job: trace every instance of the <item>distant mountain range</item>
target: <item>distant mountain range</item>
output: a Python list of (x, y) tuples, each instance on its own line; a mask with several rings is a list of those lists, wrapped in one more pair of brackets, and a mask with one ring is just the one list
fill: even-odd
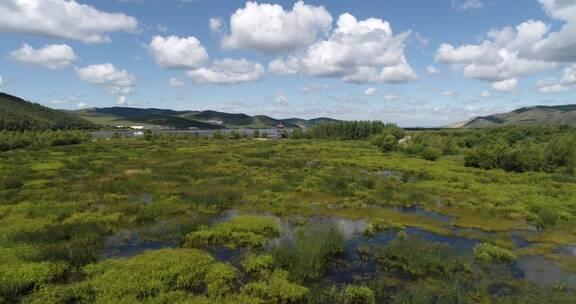
[(150, 126), (157, 126), (179, 128), (185, 129), (189, 128), (206, 129), (231, 128), (249, 128), (258, 129), (273, 128), (277, 126), (280, 122), (287, 127), (292, 128), (298, 127), (303, 128), (310, 127), (320, 123), (331, 122), (338, 121), (330, 118), (318, 118), (309, 120), (294, 118), (279, 120), (268, 116), (262, 115), (251, 116), (244, 114), (236, 114), (213, 111), (178, 111), (165, 109), (147, 108), (112, 107), (108, 108), (92, 108), (68, 112), (100, 126), (131, 126), (135, 125)]
[(18, 97), (3, 93), (0, 93), (0, 130), (20, 131), (29, 130), (49, 130), (72, 129), (87, 129), (96, 128), (96, 126), (90, 122), (71, 114), (56, 110), (34, 103), (26, 101)]
[(466, 122), (453, 125), (453, 127), (470, 128), (485, 128), (514, 125), (567, 125), (576, 126), (576, 105), (559, 105), (557, 106), (536, 106), (524, 107), (507, 113), (497, 114), (475, 118)]

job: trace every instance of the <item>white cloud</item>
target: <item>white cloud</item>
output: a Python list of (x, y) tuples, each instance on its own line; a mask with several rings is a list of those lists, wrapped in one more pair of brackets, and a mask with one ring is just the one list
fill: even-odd
[(182, 79), (176, 78), (171, 78), (169, 81), (169, 86), (173, 88), (181, 88), (185, 87), (185, 83)]
[(439, 93), (440, 96), (447, 97), (456, 97), (458, 95), (455, 91), (447, 90), (445, 91), (443, 91)]
[(278, 91), (276, 94), (275, 100), (277, 104), (287, 104), (288, 102), (288, 98), (285, 92), (281, 91)]
[(119, 31), (134, 32), (139, 25), (135, 18), (119, 13), (109, 13), (100, 11), (89, 5), (80, 4), (73, 0), (69, 1), (63, 0), (2, 0), (0, 4), (0, 31), (7, 32), (12, 32), (45, 37), (80, 40), (86, 43), (98, 43), (109, 42), (110, 38), (106, 33)]
[(209, 21), (209, 27), (212, 33), (218, 33), (222, 32), (223, 28), (223, 20), (220, 18), (210, 18)]
[(245, 49), (258, 51), (266, 53), (274, 53), (292, 51), (308, 46), (315, 42), (319, 36), (330, 29), (332, 21), (332, 15), (323, 7), (310, 6), (301, 1), (295, 3), (291, 11), (285, 11), (280, 5), (272, 4), (259, 4), (255, 2), (247, 2), (245, 7), (237, 10), (230, 18), (230, 34), (222, 39), (223, 49)]
[(552, 93), (560, 93), (570, 91), (570, 88), (571, 87), (560, 84), (549, 84), (551, 85), (538, 86), (538, 89), (537, 87), (538, 92), (543, 93), (549, 94)]
[(301, 92), (306, 93), (317, 93), (327, 91), (329, 88), (329, 86), (325, 84), (311, 84), (313, 85), (303, 86), (300, 89)]
[(271, 61), (268, 66), (268, 72), (278, 75), (295, 75), (301, 73), (300, 68), (301, 70), (299, 59), (295, 57), (291, 57), (286, 60), (278, 59)]
[(189, 77), (196, 83), (230, 84), (256, 81), (262, 78), (264, 74), (264, 68), (260, 64), (243, 59), (238, 60), (230, 59), (224, 59), (213, 62), (215, 63), (211, 67), (198, 69), (188, 72)]
[(440, 72), (436, 67), (432, 66), (427, 66), (426, 71), (429, 76), (433, 76), (441, 74), (440, 73)]
[(492, 98), (492, 93), (490, 91), (486, 90), (484, 90), (481, 94), (480, 96), (483, 98)]
[(1, 75), (0, 78), (0, 87), (3, 83), (3, 79)]
[(182, 38), (174, 36), (164, 37), (154, 36), (147, 48), (154, 58), (155, 62), (161, 67), (169, 69), (196, 69), (202, 67), (207, 63), (209, 58), (206, 50), (197, 38), (193, 37)]
[(573, 66), (567, 68), (564, 70), (564, 74), (561, 81), (563, 85), (575, 85), (576, 83), (576, 64), (571, 65)]
[(383, 98), (385, 101), (392, 101), (399, 100), (400, 98), (400, 96), (393, 94), (387, 94), (389, 95), (384, 95)]
[(76, 74), (78, 78), (87, 82), (100, 86), (110, 93), (119, 96), (119, 102), (126, 100), (125, 95), (129, 95), (133, 92), (133, 88), (135, 84), (135, 78), (125, 70), (120, 70), (110, 63), (106, 63), (104, 64), (92, 65), (82, 68), (76, 68)]
[(376, 94), (377, 92), (377, 90), (376, 89), (371, 87), (371, 88), (366, 89), (364, 93), (364, 95), (368, 96), (372, 96)]
[(539, 0), (547, 14), (553, 18), (565, 22), (559, 31), (548, 33), (548, 35), (533, 45), (533, 57), (554, 62), (572, 62), (576, 61), (576, 36), (576, 1), (566, 0)]
[(310, 46), (304, 53), (290, 56), (286, 60), (278, 59), (269, 64), (269, 71), (280, 75), (303, 74), (319, 77), (333, 77), (340, 78), (347, 82), (360, 83), (396, 83), (405, 82), (417, 79), (417, 75), (409, 65), (404, 55), (405, 40), (410, 36), (409, 32), (394, 36), (388, 22), (373, 18), (360, 21), (350, 14), (344, 14), (339, 17), (336, 27), (329, 37)]
[(517, 86), (518, 82), (516, 78), (511, 78), (513, 79), (509, 79), (493, 83), (492, 86), (493, 89), (499, 92), (509, 93), (515, 91), (515, 90)]
[(76, 105), (78, 109), (79, 108), (85, 108), (89, 106), (89, 104), (85, 102), (80, 102)]
[(487, 39), (479, 44), (455, 47), (449, 44), (443, 44), (437, 49), (435, 61), (440, 63), (449, 64), (460, 70), (465, 77), (484, 81), (495, 82), (534, 74), (543, 70), (555, 68), (558, 64), (535, 59), (529, 59), (521, 54), (527, 54), (531, 52), (530, 48), (548, 31), (548, 25), (538, 21), (528, 21), (518, 26), (514, 29), (509, 27), (499, 30), (493, 30), (487, 33)]
[(39, 66), (51, 69), (61, 69), (69, 66), (78, 60), (78, 58), (71, 47), (65, 44), (52, 44), (39, 49), (35, 49), (27, 44), (23, 44), (21, 48), (10, 53), (12, 59), (27, 65), (35, 66)]
[(460, 10), (471, 10), (480, 9), (484, 7), (484, 3), (480, 0), (452, 0), (452, 6), (457, 9)]

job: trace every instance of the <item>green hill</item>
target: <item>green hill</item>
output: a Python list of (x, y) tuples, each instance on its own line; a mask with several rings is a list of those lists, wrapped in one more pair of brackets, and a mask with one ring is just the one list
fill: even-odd
[(326, 123), (336, 122), (340, 121), (335, 119), (322, 117), (321, 118), (317, 118), (308, 120), (297, 118), (291, 118), (283, 120), (281, 121), (286, 122), (295, 125), (296, 125), (302, 128), (309, 128), (319, 124)]
[(474, 118), (461, 126), (464, 128), (484, 128), (514, 125), (567, 125), (576, 126), (576, 105), (562, 105), (558, 106), (534, 106), (521, 108), (507, 113), (498, 114)]
[(111, 126), (127, 126), (136, 124), (148, 126), (169, 126), (179, 128), (184, 128), (195, 127), (201, 129), (214, 129), (223, 127), (228, 128), (246, 128), (261, 129), (274, 128), (281, 122), (287, 127), (292, 128), (303, 127), (309, 127), (324, 122), (332, 122), (337, 120), (326, 118), (320, 118), (309, 120), (295, 118), (283, 120), (279, 120), (268, 116), (262, 115), (251, 116), (244, 114), (237, 114), (214, 111), (210, 110), (204, 111), (180, 111), (150, 108), (149, 109), (118, 107), (113, 107), (109, 108), (97, 108), (78, 110), (73, 113), (96, 124)]
[(138, 123), (149, 125), (153, 125), (166, 126), (174, 128), (183, 129), (195, 128), (200, 129), (217, 129), (224, 128), (221, 126), (200, 122), (183, 118), (182, 117), (161, 115), (162, 114), (151, 114), (147, 115), (127, 118), (128, 121)]
[(33, 130), (86, 129), (95, 128), (96, 126), (90, 122), (71, 114), (56, 110), (34, 103), (29, 102), (17, 97), (4, 93), (0, 93), (0, 130), (9, 130), (14, 131)]

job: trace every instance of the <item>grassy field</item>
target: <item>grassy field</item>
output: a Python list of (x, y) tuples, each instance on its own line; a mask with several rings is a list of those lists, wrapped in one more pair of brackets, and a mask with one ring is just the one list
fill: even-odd
[[(431, 161), (396, 153), (385, 154), (365, 141), (293, 140), (275, 141), (185, 139), (173, 138), (156, 138), (153, 142), (136, 139), (103, 140), (73, 146), (11, 151), (0, 154), (0, 303), (375, 303), (575, 303), (576, 295), (560, 281), (552, 286), (538, 286), (513, 276), (507, 267), (523, 256), (536, 255), (544, 257), (566, 272), (576, 272), (576, 258), (557, 249), (576, 245), (576, 183), (559, 179), (550, 173), (518, 173), (464, 167), (462, 156), (450, 156)], [(315, 217), (361, 220), (369, 224), (362, 238), (369, 240), (392, 232), (396, 239), (384, 246), (353, 248), (354, 255), (365, 255), (378, 273), (369, 280), (355, 280), (342, 284), (327, 281), (332, 264), (346, 262), (348, 242), (336, 229), (328, 228), (316, 234), (307, 229)], [(139, 252), (133, 255), (108, 259), (104, 253), (110, 246), (110, 239), (126, 231), (138, 233), (144, 244), (164, 244), (167, 248)], [(445, 244), (412, 236), (410, 228), (439, 236), (472, 239), (482, 243), (466, 255)], [(284, 219), (296, 228), (291, 240), (275, 246), (268, 241), (285, 234)], [(222, 258), (212, 249), (222, 247), (241, 251), (233, 258)], [(222, 213), (232, 210), (241, 216), (220, 219)], [(514, 240), (520, 238), (528, 245), (520, 246)], [(542, 221), (551, 216), (555, 221)]]

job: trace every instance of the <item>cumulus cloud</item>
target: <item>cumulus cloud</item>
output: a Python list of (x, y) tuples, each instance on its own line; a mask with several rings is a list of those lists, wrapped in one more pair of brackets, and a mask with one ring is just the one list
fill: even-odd
[(168, 37), (154, 36), (147, 48), (154, 58), (155, 62), (161, 67), (169, 69), (196, 69), (202, 67), (207, 63), (209, 58), (206, 50), (197, 38), (193, 37), (179, 38), (181, 37), (171, 36)]
[(554, 62), (572, 62), (576, 61), (576, 36), (576, 2), (568, 0), (539, 0), (547, 14), (553, 18), (565, 22), (559, 31), (548, 33), (548, 35), (533, 45), (533, 57)]
[(490, 91), (486, 90), (484, 90), (481, 94), (480, 96), (483, 98), (490, 98), (492, 97), (492, 93)]
[(561, 81), (563, 85), (575, 85), (576, 83), (576, 64), (573, 64), (573, 65), (569, 67), (564, 70), (564, 74)]
[(329, 86), (325, 84), (311, 84), (313, 85), (302, 86), (300, 89), (301, 92), (306, 93), (317, 93), (327, 91), (329, 88)]
[(223, 22), (221, 18), (210, 18), (209, 21), (209, 27), (212, 33), (218, 33), (222, 32), (223, 28)]
[(452, 7), (453, 7), (459, 10), (471, 10), (480, 9), (484, 7), (484, 4), (482, 0), (453, 0), (452, 3)]
[(278, 104), (287, 104), (288, 102), (288, 98), (286, 93), (282, 91), (278, 91), (276, 94), (275, 98), (275, 102)]
[(556, 93), (560, 93), (570, 91), (570, 87), (560, 84), (551, 84), (547, 85), (539, 86), (537, 88), (538, 92), (547, 94)]
[(118, 96), (118, 103), (122, 105), (126, 103), (126, 95), (130, 95), (133, 91), (133, 88), (135, 84), (135, 78), (125, 70), (120, 70), (110, 63), (106, 63), (104, 64), (92, 65), (82, 68), (76, 68), (76, 74), (78, 78), (87, 82), (100, 86), (110, 93)]
[(170, 79), (169, 80), (169, 86), (173, 88), (183, 88), (185, 86), (185, 82), (183, 80), (176, 78), (172, 78)]
[(417, 75), (407, 62), (404, 53), (405, 42), (411, 33), (407, 32), (397, 35), (393, 34), (389, 23), (380, 19), (372, 18), (360, 21), (350, 14), (344, 14), (339, 17), (336, 29), (325, 39), (319, 41), (312, 45), (302, 54), (292, 55), (285, 59), (276, 59), (269, 64), (269, 71), (280, 75), (301, 74), (319, 77), (331, 77), (340, 78), (347, 82), (358, 83), (400, 83), (417, 79)]
[(238, 60), (232, 59), (222, 59), (214, 62), (212, 66), (207, 68), (202, 68), (194, 70), (188, 72), (188, 75), (195, 83), (231, 84), (256, 81), (262, 78), (265, 70), (260, 64), (243, 59)]
[(441, 74), (440, 73), (440, 72), (436, 67), (432, 66), (427, 66), (426, 71), (429, 76), (433, 76)]
[(384, 101), (395, 101), (400, 99), (400, 96), (393, 94), (388, 94), (383, 96)]
[(27, 65), (35, 66), (39, 66), (51, 69), (61, 69), (69, 66), (78, 60), (78, 58), (71, 47), (65, 44), (56, 44), (48, 45), (39, 49), (35, 49), (27, 44), (23, 44), (21, 48), (10, 53), (12, 59)]
[(301, 1), (295, 3), (291, 11), (284, 10), (280, 5), (272, 4), (259, 4), (255, 2), (247, 2), (245, 7), (237, 10), (230, 18), (230, 34), (223, 38), (222, 45), (224, 49), (245, 49), (258, 51), (266, 53), (274, 53), (292, 51), (308, 46), (315, 42), (320, 35), (330, 30), (332, 22), (332, 15), (323, 7), (310, 6)]
[(558, 81), (554, 78), (550, 78), (539, 80), (536, 85), (538, 92), (547, 94), (552, 93), (560, 93), (567, 92), (571, 90), (571, 86), (576, 85), (576, 64), (571, 66), (564, 69), (564, 73), (560, 81)]
[(492, 84), (492, 88), (497, 91), (500, 92), (509, 93), (515, 91), (515, 90), (517, 86), (518, 82), (516, 78), (511, 78), (513, 79), (509, 79), (501, 81), (495, 82)]
[(548, 29), (547, 25), (539, 21), (528, 21), (518, 26), (514, 29), (508, 27), (501, 30), (492, 30), (487, 35), (488, 39), (477, 45), (464, 45), (457, 47), (447, 44), (442, 44), (438, 49), (436, 53), (436, 62), (447, 64), (459, 65), (464, 76), (485, 81), (495, 82), (518, 77), (531, 75), (540, 71), (558, 66), (554, 63), (546, 62), (541, 60), (529, 59), (519, 56), (523, 53), (528, 52), (530, 47), (544, 35)]
[(377, 89), (373, 88), (369, 88), (365, 90), (364, 95), (368, 96), (372, 96), (376, 94), (377, 93)]
[(445, 97), (455, 97), (459, 94), (457, 92), (449, 90), (447, 90), (440, 92), (439, 95)]
[(100, 11), (89, 5), (80, 4), (73, 0), (2, 0), (0, 4), (0, 32), (12, 32), (45, 37), (80, 40), (86, 43), (98, 43), (109, 42), (110, 38), (106, 33), (121, 31), (132, 32), (137, 29), (138, 23), (135, 18), (119, 13), (111, 13)]

